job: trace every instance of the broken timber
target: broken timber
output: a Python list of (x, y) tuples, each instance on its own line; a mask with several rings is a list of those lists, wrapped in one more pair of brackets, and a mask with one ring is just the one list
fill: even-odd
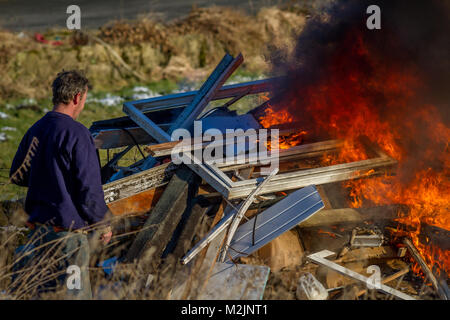
[[(126, 258), (129, 262), (142, 257), (148, 249), (149, 255), (144, 258), (159, 258), (170, 240), (173, 232), (177, 226), (181, 218), (183, 213), (188, 205), (189, 198), (192, 194), (193, 190), (197, 185), (194, 174), (187, 167), (182, 166), (175, 173), (155, 206), (151, 211), (149, 216), (142, 229), (138, 234), (129, 251)], [(154, 251), (149, 250), (153, 246)]]
[(103, 185), (104, 196), (106, 204), (117, 201), (144, 191), (162, 186), (167, 184), (174, 173), (177, 166), (171, 163), (166, 163), (133, 175)]

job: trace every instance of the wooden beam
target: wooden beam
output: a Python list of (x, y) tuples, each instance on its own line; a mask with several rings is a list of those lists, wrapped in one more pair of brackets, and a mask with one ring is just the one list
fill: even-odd
[[(196, 259), (184, 267), (182, 270), (186, 270), (188, 274), (186, 276), (180, 275), (183, 285), (179, 291), (178, 298), (185, 299), (196, 299), (206, 283), (209, 276), (209, 271), (213, 268), (218, 255), (219, 247), (222, 242), (222, 238), (224, 238), (224, 232), (222, 232), (222, 236), (217, 238), (209, 245), (203, 249), (200, 255), (196, 257)], [(226, 204), (223, 200), (214, 218), (211, 228), (215, 227), (222, 217)]]
[(352, 208), (328, 209), (322, 210), (307, 220), (299, 224), (299, 228), (308, 228), (328, 226), (342, 224), (358, 224), (368, 220), (392, 220), (398, 217), (397, 206), (378, 206), (380, 207), (364, 208), (360, 208), (356, 209)]
[(195, 178), (195, 174), (185, 166), (181, 166), (171, 179), (155, 207), (151, 211), (149, 216), (142, 229), (131, 246), (126, 257), (129, 262), (144, 257), (147, 259), (159, 258), (167, 245), (185, 210), (188, 205), (189, 199), (192, 195), (193, 189), (197, 188), (198, 182)]
[[(359, 178), (363, 176), (365, 177), (385, 172), (384, 168), (392, 166), (397, 162), (389, 158), (385, 159), (379, 159), (377, 158), (330, 166), (304, 170), (300, 170), (295, 172), (285, 173), (278, 175), (262, 189), (261, 194), (296, 189), (313, 184), (323, 184), (351, 179)], [(247, 196), (257, 184), (256, 179), (252, 179), (247, 181), (236, 181), (228, 196), (228, 200)]]
[(198, 233), (202, 219), (211, 206), (205, 203), (204, 199), (201, 197), (197, 197), (191, 201), (192, 203), (183, 215), (182, 219), (179, 226), (177, 229), (181, 230), (178, 236), (175, 234), (178, 232), (174, 232), (174, 235), (177, 236), (176, 242), (173, 247), (173, 250), (166, 252), (173, 254), (177, 260), (181, 258), (187, 251), (191, 246), (192, 241), (195, 235)]
[(144, 191), (166, 185), (170, 180), (174, 173), (177, 166), (171, 163), (166, 163), (141, 172), (103, 185), (104, 196), (106, 204), (129, 197)]
[(157, 188), (149, 189), (139, 193), (130, 196), (116, 201), (108, 203), (108, 207), (113, 215), (141, 214), (147, 213), (158, 201), (164, 190), (162, 187)]
[[(131, 127), (125, 129), (129, 132), (127, 132), (123, 129), (105, 129), (100, 131), (93, 134), (95, 147), (98, 149), (110, 149), (122, 147), (135, 144), (134, 140), (140, 145), (145, 145), (157, 142), (155, 139), (148, 135), (146, 131), (139, 127)], [(130, 135), (134, 136), (132, 139)]]

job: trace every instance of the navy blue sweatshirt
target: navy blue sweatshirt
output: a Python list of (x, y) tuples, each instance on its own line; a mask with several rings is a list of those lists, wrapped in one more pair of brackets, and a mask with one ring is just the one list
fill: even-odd
[(14, 179), (16, 184), (29, 187), (24, 210), (29, 214), (29, 222), (47, 223), (56, 226), (65, 228), (78, 229), (101, 221), (108, 209), (105, 203), (100, 174), (100, 167), (93, 139), (88, 129), (67, 115), (51, 111), (34, 124), (27, 132), (21, 142), (12, 164), (10, 176), (22, 165), (34, 137), (38, 139), (38, 144), (32, 156), (28, 170), (24, 173), (20, 179)]

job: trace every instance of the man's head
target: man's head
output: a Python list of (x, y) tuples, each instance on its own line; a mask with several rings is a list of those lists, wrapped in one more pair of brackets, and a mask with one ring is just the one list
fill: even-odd
[(54, 110), (60, 112), (70, 115), (73, 119), (77, 119), (82, 110), (83, 110), (86, 99), (88, 89), (90, 86), (89, 82), (82, 72), (75, 70), (67, 71), (63, 71), (57, 74), (57, 76), (52, 85)]

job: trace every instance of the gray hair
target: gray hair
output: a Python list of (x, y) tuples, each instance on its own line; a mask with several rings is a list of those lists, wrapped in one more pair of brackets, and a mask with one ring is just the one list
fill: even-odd
[(82, 96), (90, 86), (88, 79), (84, 75), (82, 71), (77, 70), (63, 71), (59, 73), (55, 79), (52, 84), (53, 97), (52, 101), (55, 106), (60, 103), (67, 104), (80, 92)]

